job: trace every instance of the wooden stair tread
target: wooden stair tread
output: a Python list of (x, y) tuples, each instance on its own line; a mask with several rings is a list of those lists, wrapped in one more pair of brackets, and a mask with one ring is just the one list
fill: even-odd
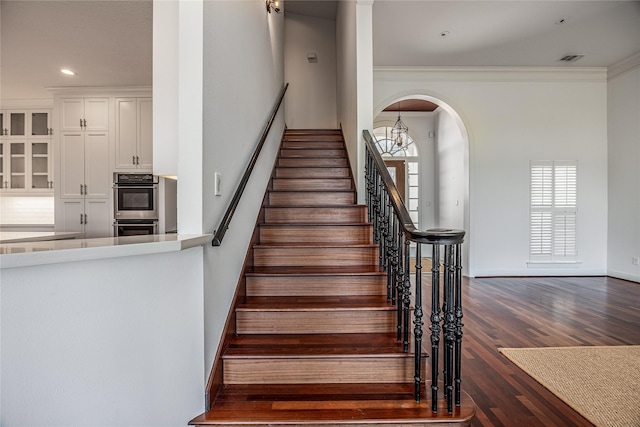
[(441, 398), (438, 413), (434, 414), (427, 399), (417, 403), (413, 399), (413, 383), (397, 383), (377, 384), (331, 384), (297, 385), (293, 384), (271, 385), (227, 385), (221, 390), (211, 411), (194, 418), (190, 424), (195, 425), (251, 425), (268, 424), (273, 426), (336, 425), (350, 426), (379, 425), (393, 426), (408, 425), (426, 425), (430, 424), (456, 426), (467, 426), (475, 413), (475, 407), (469, 395), (462, 391), (461, 407), (456, 407), (453, 414), (444, 416), (446, 402)]
[(358, 357), (406, 357), (411, 355), (403, 352), (401, 343), (397, 342), (395, 334), (370, 334), (319, 334), (275, 335), (259, 334), (241, 335), (234, 338), (223, 356), (224, 359), (235, 358), (255, 359), (266, 358), (312, 358), (325, 357), (329, 358)]
[(279, 228), (285, 228), (290, 227), (295, 228), (318, 227), (362, 227), (366, 228), (372, 226), (372, 224), (368, 222), (338, 222), (340, 223), (332, 222), (317, 222), (315, 223), (263, 223), (259, 224), (260, 227)]
[(265, 266), (259, 267), (254, 267), (246, 274), (250, 276), (293, 276), (318, 275), (330, 276), (359, 275), (386, 275), (386, 272), (377, 266), (366, 265), (360, 266), (347, 266), (338, 268), (334, 267), (320, 266), (281, 267), (280, 266), (274, 267)]
[(330, 243), (316, 242), (292, 243), (286, 242), (284, 243), (280, 243), (258, 244), (254, 245), (254, 249), (277, 248), (289, 248), (289, 247), (298, 249), (303, 248), (335, 248), (333, 249), (342, 248), (375, 248), (379, 246), (373, 243), (369, 244), (348, 244)]
[(266, 297), (258, 296), (253, 296), (245, 297), (243, 302), (238, 304), (237, 311), (298, 311), (302, 310), (309, 311), (332, 311), (355, 310), (370, 310), (395, 311), (396, 307), (390, 305), (385, 296), (379, 296), (347, 296), (325, 297), (313, 296), (309, 297), (305, 296)]

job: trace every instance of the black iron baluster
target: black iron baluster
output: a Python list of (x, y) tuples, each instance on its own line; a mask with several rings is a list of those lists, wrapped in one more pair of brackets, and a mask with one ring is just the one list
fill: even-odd
[(393, 209), (391, 202), (389, 200), (389, 219), (390, 223), (387, 244), (389, 271), (389, 275), (388, 277), (391, 294), (391, 304), (396, 306), (397, 282), (397, 271), (398, 267), (397, 256), (398, 251), (396, 243), (397, 229), (397, 217)]
[[(397, 256), (397, 264), (398, 264), (396, 280), (397, 308), (397, 341), (401, 341), (402, 337), (404, 300), (404, 260), (403, 249), (404, 249), (402, 228), (399, 226), (397, 227), (396, 244), (398, 249)], [(398, 226), (399, 224), (399, 218), (398, 220)]]
[(445, 393), (447, 404), (447, 411), (452, 414), (453, 396), (453, 356), (455, 337), (455, 318), (453, 306), (454, 301), (453, 296), (453, 282), (454, 276), (453, 253), (453, 245), (447, 244), (444, 249), (444, 271), (445, 273), (443, 291), (443, 310), (444, 320), (443, 324), (444, 346), (444, 379)]
[(367, 216), (368, 220), (371, 224), (372, 220), (372, 204), (373, 182), (372, 176), (373, 170), (373, 166), (372, 162), (373, 160), (372, 155), (367, 147), (366, 150), (365, 174), (366, 186), (366, 194)]
[(460, 406), (461, 402), (461, 346), (463, 333), (462, 330), (463, 325), (462, 320), (463, 316), (462, 303), (462, 292), (461, 288), (462, 282), (462, 248), (460, 244), (456, 244), (455, 247), (456, 252), (455, 261), (455, 316), (456, 320), (455, 325), (455, 334), (456, 338), (455, 345), (455, 402), (456, 406)]
[(410, 302), (411, 294), (410, 271), (410, 242), (405, 236), (404, 245), (404, 264), (405, 268), (403, 298), (403, 351), (408, 353), (409, 342), (410, 320)]
[(439, 294), (440, 282), (440, 249), (438, 244), (433, 244), (432, 249), (432, 254), (431, 283), (432, 287), (431, 316), (430, 318), (431, 322), (430, 331), (431, 329), (431, 368), (432, 412), (437, 412), (438, 388), (438, 360), (440, 333), (440, 298)]
[(421, 244), (417, 242), (416, 251), (416, 269), (415, 280), (416, 284), (414, 318), (415, 356), (415, 375), (414, 379), (415, 383), (415, 401), (420, 402), (421, 370), (421, 351), (423, 328), (422, 293), (422, 283), (421, 272), (422, 268), (421, 259)]

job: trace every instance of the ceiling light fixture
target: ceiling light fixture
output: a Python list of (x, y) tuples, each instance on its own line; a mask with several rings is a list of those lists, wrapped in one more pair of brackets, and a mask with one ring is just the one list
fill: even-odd
[(266, 0), (266, 7), (269, 14), (272, 10), (279, 14), (281, 11), (279, 3), (279, 0)]
[(408, 128), (402, 121), (400, 115), (400, 103), (397, 103), (398, 113), (398, 118), (396, 122), (391, 130), (391, 139), (396, 145), (400, 147), (408, 143)]
[(73, 76), (77, 74), (73, 71), (69, 69), (63, 68), (64, 69), (60, 69), (60, 72), (66, 75)]
[(449, 31), (443, 31), (439, 34), (441, 38), (444, 38), (448, 36), (449, 35)]
[(575, 62), (583, 58), (586, 55), (580, 54), (568, 54), (559, 59), (559, 61), (564, 62)]

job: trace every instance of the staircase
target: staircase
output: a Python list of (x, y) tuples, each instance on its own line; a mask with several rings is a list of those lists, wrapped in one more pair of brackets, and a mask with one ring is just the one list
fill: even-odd
[(272, 426), (311, 425), (468, 425), (473, 413), (473, 404), (466, 394), (462, 405), (452, 415), (443, 410), (434, 414), (428, 401), (414, 402), (414, 360), (412, 354), (403, 353), (395, 337), (397, 311), (386, 299), (386, 274), (378, 266), (378, 247), (373, 243), (371, 225), (366, 220), (366, 206), (356, 205), (356, 194), (341, 130), (288, 130), (285, 134), (252, 248), (252, 259), (245, 275), (246, 294), (235, 306), (235, 332), (222, 356), (222, 382), (209, 411), (191, 421), (192, 425), (211, 426), (268, 425)]

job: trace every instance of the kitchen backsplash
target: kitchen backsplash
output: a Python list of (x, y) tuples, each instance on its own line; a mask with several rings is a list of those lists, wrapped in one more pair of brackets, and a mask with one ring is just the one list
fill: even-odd
[(3, 194), (0, 198), (0, 225), (54, 225), (54, 197), (21, 197), (7, 196)]

